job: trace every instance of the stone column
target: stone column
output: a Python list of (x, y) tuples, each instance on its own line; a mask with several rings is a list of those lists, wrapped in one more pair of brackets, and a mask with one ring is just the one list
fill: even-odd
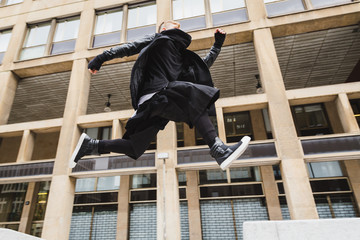
[(289, 105), (283, 80), (281, 73), (270, 28), (259, 29), (254, 31), (254, 43), (259, 71), (262, 83), (268, 98), (269, 112), (270, 118), (279, 156), (281, 160), (281, 171), (288, 205), (290, 213), (291, 219), (317, 219), (318, 215), (315, 203), (309, 181), (306, 168), (303, 157), (302, 147), (297, 135)]
[(84, 8), (80, 16), (80, 23), (79, 28), (78, 37), (76, 41), (75, 51), (76, 55), (82, 56), (86, 55), (85, 52), (87, 52), (91, 41), (90, 40), (89, 36), (93, 37), (92, 36), (93, 31), (94, 27), (95, 11), (93, 7), (93, 1), (86, 1), (84, 5)]
[(156, 158), (157, 180), (157, 240), (166, 239), (175, 239), (180, 240), (181, 236), (180, 227), (180, 210), (179, 195), (178, 178), (176, 170), (177, 160), (177, 156), (176, 147), (177, 143), (176, 138), (176, 127), (174, 122), (170, 122), (164, 130), (165, 131), (160, 131), (157, 137), (157, 155), (165, 153), (168, 154), (168, 159)]
[(18, 80), (16, 76), (11, 72), (9, 71), (5, 71), (7, 72), (0, 72), (0, 125), (8, 124), (7, 123), (10, 115), (11, 109), (15, 96), (16, 91), (18, 84)]
[(246, 6), (248, 11), (249, 19), (252, 22), (264, 21), (266, 19), (267, 15), (265, 7), (264, 0), (245, 0)]
[(25, 199), (25, 203), (23, 208), (19, 227), (18, 231), (21, 232), (25, 233), (30, 234), (33, 216), (35, 211), (37, 196), (37, 194), (39, 190), (40, 183), (38, 182), (30, 182), (28, 186), (28, 187)]
[(129, 235), (129, 199), (130, 195), (129, 191), (130, 185), (130, 176), (124, 175), (125, 176), (121, 176), (120, 186), (118, 198), (118, 205), (117, 226), (117, 231), (116, 240), (127, 240)]
[[(278, 191), (276, 183), (272, 166), (260, 166), (260, 170), (263, 183), (265, 197), (266, 199), (267, 208), (270, 220), (282, 220), (282, 214), (278, 195)], [(250, 111), (251, 121), (253, 129), (254, 136), (254, 140), (263, 140), (267, 139), (267, 136), (263, 116), (261, 110), (254, 110)]]
[(31, 160), (32, 155), (34, 147), (35, 141), (35, 134), (33, 133), (29, 130), (25, 130), (23, 133), (21, 144), (19, 150), (17, 159), (17, 163), (27, 162)]
[(75, 179), (69, 177), (70, 170), (68, 162), (80, 136), (80, 130), (77, 125), (77, 117), (86, 113), (90, 84), (90, 74), (87, 68), (88, 61), (85, 59), (74, 60), (72, 69), (66, 103), (64, 111), (63, 123), (60, 134), (56, 158), (54, 165), (53, 175), (46, 212), (45, 217), (42, 238), (57, 240), (66, 240), (69, 236), (74, 197), (75, 189)]
[[(336, 106), (338, 110), (341, 123), (346, 133), (359, 133), (360, 130), (355, 117), (350, 103), (346, 93), (340, 93), (336, 101)], [(360, 160), (349, 160), (344, 162), (345, 168), (352, 187), (358, 209), (360, 209)]]
[(184, 145), (185, 147), (190, 146), (194, 146), (196, 145), (196, 141), (195, 128), (191, 129), (190, 128), (187, 124), (183, 123), (184, 133)]
[(203, 238), (202, 237), (201, 215), (200, 211), (199, 194), (198, 182), (197, 173), (196, 171), (187, 171), (186, 174), (187, 184), (186, 193), (188, 201), (188, 208), (189, 230), (189, 235), (191, 240), (195, 240)]

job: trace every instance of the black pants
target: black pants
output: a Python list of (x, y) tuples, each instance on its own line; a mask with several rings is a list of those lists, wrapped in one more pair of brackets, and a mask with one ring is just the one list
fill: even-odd
[[(136, 159), (139, 155), (139, 153), (136, 153), (132, 147), (134, 144), (131, 139), (115, 139), (113, 140), (100, 140), (99, 145), (99, 153), (105, 153), (112, 152), (125, 154), (132, 157)], [(196, 128), (202, 136), (209, 147), (211, 147), (215, 141), (217, 134), (215, 129), (208, 115), (207, 111), (204, 111), (202, 115), (198, 119), (196, 123), (194, 124)], [(154, 139), (159, 130), (155, 128), (143, 133), (147, 135), (144, 139)], [(150, 141), (143, 144), (150, 145)]]

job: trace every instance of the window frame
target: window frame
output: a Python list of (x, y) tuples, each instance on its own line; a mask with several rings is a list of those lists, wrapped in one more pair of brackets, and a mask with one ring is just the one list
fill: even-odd
[(9, 45), (10, 41), (11, 43), (12, 32), (12, 28), (9, 29), (9, 28), (1, 30), (0, 31), (0, 36), (5, 33), (8, 32), (10, 33), (9, 43), (8, 41), (7, 46), (5, 50), (6, 51), (0, 51), (0, 67), (2, 64), (2, 62), (5, 55), (8, 49)]
[[(17, 58), (18, 60), (16, 61), (25, 61), (37, 59), (45, 57), (54, 56), (73, 53), (75, 50), (77, 38), (69, 40), (60, 41), (55, 43), (60, 43), (68, 41), (72, 41), (75, 40), (74, 50), (70, 51), (52, 54), (52, 49), (55, 42), (54, 43), (54, 38), (55, 36), (58, 23), (68, 20), (72, 20), (77, 19), (80, 21), (80, 15), (79, 14), (63, 18), (53, 18), (47, 21), (40, 22), (36, 23), (29, 23), (28, 22), (25, 36), (23, 40), (22, 46), (19, 51)], [(47, 40), (45, 44), (40, 44), (35, 46), (27, 47), (25, 46), (27, 42), (30, 33), (30, 29), (36, 26), (46, 25), (49, 24), (50, 28), (48, 33)], [(26, 58), (22, 59), (21, 57), (24, 50), (30, 48), (34, 47), (38, 47), (39, 46), (45, 46), (44, 52), (43, 55), (37, 57), (31, 58)], [(79, 23), (79, 27), (78, 32), (80, 28), (80, 22)]]

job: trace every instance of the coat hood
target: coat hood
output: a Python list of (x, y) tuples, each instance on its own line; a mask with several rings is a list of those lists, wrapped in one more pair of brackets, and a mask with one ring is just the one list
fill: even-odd
[(163, 35), (170, 37), (171, 39), (176, 41), (176, 45), (180, 47), (178, 48), (185, 49), (190, 45), (192, 39), (190, 35), (180, 29), (173, 28), (173, 29), (166, 30), (161, 32), (160, 34)]

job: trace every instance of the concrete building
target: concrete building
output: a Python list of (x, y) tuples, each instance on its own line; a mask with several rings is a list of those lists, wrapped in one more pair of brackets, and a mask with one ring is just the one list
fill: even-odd
[[(155, 1), (101, 0), (0, 0), (0, 226), (50, 240), (81, 239), (242, 239), (242, 222), (254, 220), (311, 219), (326, 218), (359, 217), (360, 197), (360, 29), (360, 0), (159, 0)], [(221, 97), (216, 104), (217, 116), (213, 119), (221, 139), (227, 143), (236, 142), (244, 135), (250, 135), (253, 139), (248, 150), (229, 170), (223, 172), (209, 155), (207, 147), (195, 130), (171, 121), (159, 134), (147, 152), (137, 162), (118, 154), (86, 157), (74, 170), (68, 168), (68, 160), (82, 131), (100, 139), (119, 138), (124, 132), (124, 125), (133, 113), (130, 102), (129, 78), (136, 56), (112, 60), (102, 67), (98, 74), (91, 76), (87, 69), (88, 61), (106, 49), (156, 31), (156, 26), (166, 19), (176, 19), (194, 40), (189, 48), (203, 57), (212, 45), (214, 29), (221, 26), (227, 33), (227, 39), (217, 60), (211, 69), (214, 82), (221, 92)], [(107, 102), (111, 102), (110, 109), (104, 110)]]

